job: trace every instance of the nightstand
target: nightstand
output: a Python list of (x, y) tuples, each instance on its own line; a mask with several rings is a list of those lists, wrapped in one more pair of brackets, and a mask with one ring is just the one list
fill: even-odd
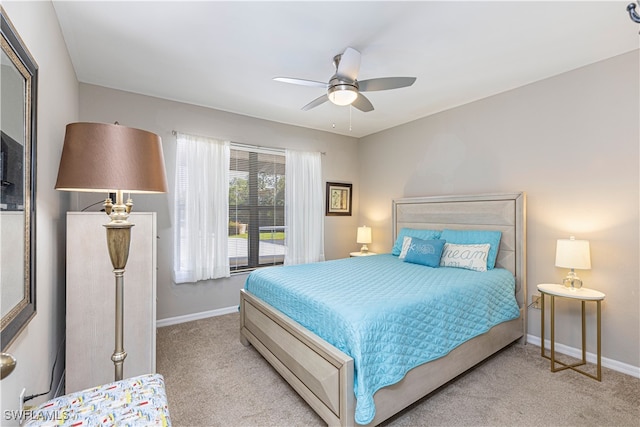
[(372, 252), (362, 252), (358, 251), (356, 252), (352, 252), (350, 253), (350, 257), (356, 257), (365, 256), (376, 255), (376, 253)]
[[(555, 372), (567, 369), (573, 370), (594, 379), (601, 381), (601, 302), (606, 297), (604, 293), (591, 289), (583, 288), (572, 290), (561, 285), (557, 284), (540, 284), (536, 287), (541, 294), (540, 302), (541, 310), (541, 356), (551, 360), (551, 372)], [(555, 360), (555, 297), (567, 298), (581, 301), (582, 341), (582, 361), (572, 364), (568, 364)], [(593, 375), (577, 368), (579, 366), (586, 365), (586, 337), (585, 304), (589, 301), (596, 302), (597, 308), (596, 320), (597, 326), (597, 374)], [(550, 357), (545, 354), (544, 336), (545, 324), (545, 295), (550, 297), (551, 310), (550, 319)], [(563, 366), (556, 369), (556, 363)]]

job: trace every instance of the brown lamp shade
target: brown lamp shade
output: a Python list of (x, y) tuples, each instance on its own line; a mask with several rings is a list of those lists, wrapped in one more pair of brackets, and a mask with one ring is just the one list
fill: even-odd
[(114, 192), (119, 190), (128, 193), (158, 193), (167, 192), (167, 183), (160, 137), (154, 133), (119, 125), (96, 123), (72, 123), (67, 125), (63, 149), (55, 188), (59, 190), (95, 192)]

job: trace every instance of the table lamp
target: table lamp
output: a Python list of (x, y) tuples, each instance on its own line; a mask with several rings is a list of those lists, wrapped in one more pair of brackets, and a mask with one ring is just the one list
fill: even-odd
[(107, 244), (115, 278), (116, 293), (115, 308), (115, 350), (110, 359), (114, 362), (116, 381), (123, 379), (123, 364), (127, 355), (124, 349), (124, 289), (124, 275), (126, 263), (128, 258), (132, 223), (127, 220), (133, 205), (131, 198), (124, 202), (123, 193), (163, 193), (167, 191), (167, 184), (160, 136), (148, 132), (115, 124), (87, 123), (73, 123), (67, 125), (57, 180), (55, 189), (66, 191), (116, 193), (115, 206), (108, 195), (104, 204), (105, 210), (111, 221), (106, 225)]
[(364, 245), (361, 248), (361, 253), (368, 253), (368, 248), (367, 244), (371, 244), (372, 240), (371, 228), (365, 226), (361, 226), (363, 227), (358, 227), (357, 232), (357, 243)]
[(557, 239), (556, 257), (555, 266), (565, 268), (570, 268), (570, 271), (563, 281), (564, 286), (574, 290), (582, 288), (582, 281), (575, 272), (575, 269), (591, 269), (590, 254), (590, 248), (589, 241), (585, 240), (576, 240), (573, 235), (568, 239)]

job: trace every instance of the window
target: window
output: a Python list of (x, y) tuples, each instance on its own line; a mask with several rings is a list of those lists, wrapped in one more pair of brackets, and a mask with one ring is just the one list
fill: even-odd
[[(324, 230), (321, 153), (249, 147), (209, 138), (177, 133), (174, 210), (175, 214), (174, 277), (175, 283), (190, 283), (229, 276), (231, 272), (247, 271), (263, 266), (324, 261)], [(290, 182), (285, 189), (286, 176), (285, 169), (290, 176)]]
[(229, 191), (229, 246), (229, 259), (231, 271), (242, 271), (268, 265), (282, 264), (285, 256), (285, 156), (280, 151), (232, 146), (230, 152)]

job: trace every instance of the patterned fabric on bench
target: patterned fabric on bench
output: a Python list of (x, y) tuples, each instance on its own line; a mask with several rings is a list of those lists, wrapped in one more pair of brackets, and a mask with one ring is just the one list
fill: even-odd
[(88, 389), (56, 398), (42, 404), (32, 410), (25, 426), (100, 426), (104, 427), (115, 426), (167, 426), (171, 425), (163, 377), (158, 374), (148, 374), (119, 381)]

